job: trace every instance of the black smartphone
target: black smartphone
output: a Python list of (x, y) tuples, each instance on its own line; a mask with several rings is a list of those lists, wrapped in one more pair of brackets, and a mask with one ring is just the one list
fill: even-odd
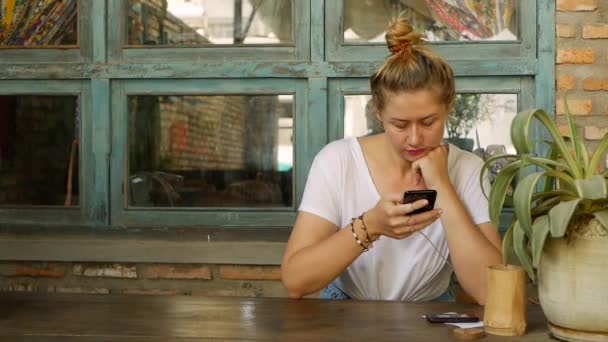
[(426, 314), (426, 318), (429, 323), (464, 323), (468, 322), (470, 323), (479, 321), (479, 318), (475, 316), (470, 316), (466, 314), (458, 314), (446, 313), (444, 314)]
[(408, 203), (412, 203), (418, 200), (425, 199), (428, 201), (428, 204), (423, 207), (416, 210), (409, 214), (416, 214), (428, 211), (433, 209), (435, 202), (437, 194), (435, 190), (412, 190), (404, 192), (403, 202), (404, 204)]

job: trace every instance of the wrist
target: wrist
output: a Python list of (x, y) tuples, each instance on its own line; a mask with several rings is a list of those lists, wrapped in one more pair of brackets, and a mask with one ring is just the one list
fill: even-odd
[(436, 191), (439, 193), (439, 192), (443, 192), (453, 190), (453, 186), (449, 179), (445, 179), (438, 182), (429, 188)]
[(377, 240), (380, 236), (379, 232), (376, 231), (375, 227), (377, 227), (374, 214), (373, 209), (363, 212), (361, 216), (360, 216), (362, 228), (365, 230), (370, 241), (373, 242)]

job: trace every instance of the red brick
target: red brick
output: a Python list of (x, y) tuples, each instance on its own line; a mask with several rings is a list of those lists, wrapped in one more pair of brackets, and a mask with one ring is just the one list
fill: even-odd
[(601, 79), (597, 78), (589, 77), (583, 80), (583, 89), (591, 91), (608, 90), (608, 78)]
[(575, 27), (574, 25), (564, 24), (557, 24), (556, 27), (556, 36), (560, 38), (571, 38), (576, 36)]
[(136, 295), (179, 295), (184, 294), (179, 290), (173, 289), (169, 290), (155, 289), (127, 289), (122, 291), (123, 294)]
[(48, 292), (65, 293), (88, 294), (109, 294), (110, 290), (106, 288), (93, 288), (73, 287), (51, 287)]
[(565, 136), (569, 137), (570, 135), (570, 131), (568, 126), (564, 125), (560, 125), (559, 127), (558, 125), (559, 132), (561, 136)]
[(608, 135), (608, 128), (602, 128), (595, 126), (588, 126), (584, 128), (584, 135), (585, 139), (590, 140), (601, 140), (607, 133)]
[(590, 64), (594, 63), (594, 53), (593, 49), (566, 48), (558, 49), (557, 51), (556, 64)]
[(158, 264), (156, 265), (149, 265), (146, 269), (146, 277), (153, 279), (197, 279), (212, 280), (212, 273), (210, 267), (206, 266), (175, 265)]
[[(570, 97), (567, 99), (568, 103), (568, 107), (571, 113), (575, 115), (591, 115), (592, 109), (592, 104), (590, 99), (579, 99)], [(556, 110), (558, 115), (562, 115), (565, 114), (564, 98), (560, 98), (556, 100)]]
[(598, 7), (598, 0), (557, 0), (556, 4), (558, 11), (595, 11)]
[(27, 277), (46, 277), (57, 278), (64, 277), (65, 271), (61, 266), (57, 264), (35, 263), (4, 263), (0, 265), (0, 275), (8, 276)]
[(597, 39), (608, 38), (608, 24), (591, 24), (587, 25), (583, 25), (583, 38), (588, 39)]
[(258, 280), (281, 280), (280, 266), (260, 266), (238, 265), (224, 265), (220, 267), (220, 277), (224, 279)]
[(137, 278), (137, 272), (135, 266), (130, 266), (119, 264), (105, 265), (93, 264), (76, 264), (73, 268), (73, 275), (92, 277), (101, 277), (124, 278)]
[(65, 273), (64, 269), (52, 268), (40, 268), (29, 266), (18, 266), (15, 271), (15, 276), (38, 277), (42, 277), (59, 278), (64, 277)]
[(558, 76), (556, 81), (557, 85), (557, 90), (570, 90), (574, 89), (575, 83), (575, 79), (572, 75), (568, 75), (566, 74), (567, 75), (562, 75)]

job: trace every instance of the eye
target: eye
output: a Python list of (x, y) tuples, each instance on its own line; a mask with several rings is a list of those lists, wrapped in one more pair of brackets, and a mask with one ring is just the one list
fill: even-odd
[(435, 122), (437, 120), (433, 119), (428, 119), (430, 120), (426, 120), (422, 121), (422, 125), (427, 127), (432, 126)]

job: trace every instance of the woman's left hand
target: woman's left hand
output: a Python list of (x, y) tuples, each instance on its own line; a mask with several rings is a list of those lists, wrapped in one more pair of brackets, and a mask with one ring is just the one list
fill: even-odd
[(442, 187), (450, 183), (447, 164), (448, 158), (448, 146), (440, 145), (432, 150), (425, 156), (415, 161), (412, 165), (414, 171), (422, 176), (424, 182), (429, 189), (438, 190)]

